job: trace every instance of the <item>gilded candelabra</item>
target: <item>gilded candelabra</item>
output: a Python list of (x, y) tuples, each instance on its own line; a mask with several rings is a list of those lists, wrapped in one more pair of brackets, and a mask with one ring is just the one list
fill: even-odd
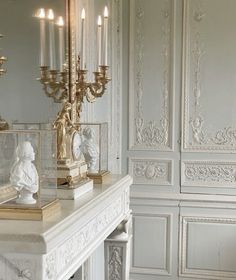
[(40, 70), (41, 76), (38, 80), (40, 81), (43, 86), (44, 91), (47, 96), (53, 98), (54, 101), (58, 103), (68, 99), (68, 72), (65, 67), (63, 71), (51, 70), (50, 71), (49, 66), (40, 66)]
[(99, 67), (99, 71), (95, 71), (94, 74), (94, 82), (87, 82), (86, 76), (88, 71), (84, 69), (80, 69), (80, 58), (78, 55), (77, 70), (77, 75), (78, 75), (76, 83), (76, 87), (77, 107), (77, 113), (80, 119), (81, 106), (84, 100), (84, 97), (86, 97), (87, 101), (91, 103), (93, 103), (98, 97), (102, 97), (106, 89), (106, 87), (107, 83), (112, 79), (109, 79), (107, 75), (109, 66), (105, 65), (100, 65)]

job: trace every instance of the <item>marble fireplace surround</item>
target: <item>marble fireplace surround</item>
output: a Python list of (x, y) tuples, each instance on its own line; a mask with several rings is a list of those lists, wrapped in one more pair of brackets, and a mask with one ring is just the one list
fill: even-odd
[(116, 234), (111, 235), (107, 244), (105, 240), (116, 228), (123, 220), (123, 225), (130, 219), (129, 196), (129, 188), (132, 183), (132, 178), (128, 175), (124, 177), (120, 175), (111, 175), (107, 182), (101, 185), (95, 185), (94, 190), (78, 199), (74, 201), (61, 200), (61, 214), (46, 221), (30, 221), (0, 220), (0, 279), (8, 279), (15, 280), (19, 279), (46, 280), (62, 280), (69, 279), (104, 240), (107, 269), (107, 272), (105, 268), (106, 279), (113, 279), (115, 268), (115, 263), (120, 263), (119, 259), (126, 262), (124, 266), (120, 265), (120, 270), (115, 273), (127, 275), (128, 259), (127, 254), (129, 247), (130, 236), (127, 229), (121, 231)]

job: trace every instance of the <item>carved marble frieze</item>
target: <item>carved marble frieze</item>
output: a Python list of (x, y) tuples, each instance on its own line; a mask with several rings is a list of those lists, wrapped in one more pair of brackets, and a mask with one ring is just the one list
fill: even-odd
[[(146, 38), (147, 34), (145, 30), (149, 18), (149, 14), (145, 12), (145, 6), (148, 1), (140, 0), (131, 0), (131, 15), (130, 41), (132, 44), (130, 47), (130, 88), (129, 93), (130, 101), (129, 105), (130, 117), (129, 145), (131, 150), (170, 150), (172, 147), (172, 139), (171, 135), (172, 129), (172, 83), (173, 67), (172, 63), (173, 51), (172, 47), (173, 43), (173, 25), (174, 21), (173, 16), (174, 4), (172, 0), (165, 0), (159, 1), (160, 10), (158, 19), (161, 19), (161, 34), (152, 34), (161, 38), (159, 44), (161, 44), (160, 65), (159, 64), (161, 75), (156, 77), (155, 80), (150, 79), (148, 83), (152, 85), (151, 91), (154, 91), (157, 97), (160, 102), (153, 103), (149, 88), (145, 79), (147, 72), (146, 64), (147, 52), (145, 42), (152, 38)], [(156, 119), (151, 119), (144, 113), (148, 110), (153, 110), (158, 114)], [(155, 60), (155, 52), (157, 51), (153, 49), (153, 60)], [(149, 100), (150, 105), (147, 109), (147, 100)]]
[(129, 161), (129, 172), (133, 178), (133, 182), (134, 184), (157, 185), (172, 185), (173, 164), (172, 160), (165, 159), (135, 158), (130, 158)]
[(75, 234), (53, 251), (50, 254), (46, 255), (44, 261), (46, 269), (45, 270), (46, 272), (45, 279), (52, 280), (57, 279), (58, 275), (63, 272), (66, 267), (76, 261), (77, 257), (82, 255), (87, 246), (91, 244), (97, 240), (99, 235), (116, 219), (121, 215), (125, 209), (124, 201), (128, 201), (126, 200), (129, 199), (123, 196), (118, 198), (114, 201), (106, 208), (94, 218), (90, 221)]
[[(212, 125), (208, 117), (208, 112), (205, 108), (206, 106), (215, 112), (215, 116), (214, 123), (218, 123), (215, 120), (219, 117), (216, 110), (218, 106), (214, 106), (214, 96), (206, 90), (207, 86), (206, 83), (215, 83), (215, 80), (206, 80), (204, 76), (209, 69), (206, 71), (206, 61), (210, 61), (209, 54), (214, 53), (214, 49), (211, 49), (210, 43), (208, 43), (206, 31), (207, 23), (205, 23), (209, 13), (210, 6), (209, 1), (203, 0), (184, 0), (184, 16), (183, 69), (183, 132), (182, 136), (183, 138), (182, 147), (184, 151), (219, 152), (236, 152), (236, 127), (229, 118), (228, 124), (222, 127), (221, 123), (218, 127)], [(204, 102), (210, 98), (212, 99), (205, 106)], [(219, 57), (215, 57), (216, 62)], [(207, 67), (215, 67), (211, 66), (207, 65)], [(218, 93), (215, 91), (214, 95)], [(211, 47), (215, 48), (215, 45)]]
[[(181, 219), (180, 242), (180, 276), (184, 277), (188, 277), (196, 279), (214, 279), (218, 280), (229, 279), (236, 279), (236, 269), (222, 269), (224, 261), (220, 266), (216, 264), (215, 270), (210, 263), (208, 263), (209, 269), (207, 267), (207, 263), (202, 267), (196, 264), (197, 268), (190, 267), (188, 266), (190, 255), (187, 254), (188, 251), (191, 250), (191, 246), (195, 247), (196, 245), (195, 240), (190, 243), (189, 236), (189, 227), (192, 225), (203, 225), (203, 224), (207, 227), (211, 228), (211, 226), (218, 225), (218, 235), (220, 238), (220, 233), (222, 229), (222, 235), (225, 231), (225, 227), (229, 226), (234, 227), (236, 226), (236, 221), (234, 218), (214, 217), (209, 217), (187, 216), (182, 216)], [(211, 238), (210, 236), (205, 238)]]
[(182, 164), (182, 186), (195, 186), (218, 187), (222, 186), (223, 187), (231, 187), (235, 186), (236, 182), (236, 162), (210, 161), (184, 161)]

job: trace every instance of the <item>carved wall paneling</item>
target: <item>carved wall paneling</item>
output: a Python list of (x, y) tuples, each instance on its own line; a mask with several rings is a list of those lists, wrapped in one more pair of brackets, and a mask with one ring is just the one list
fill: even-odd
[(163, 185), (172, 186), (173, 184), (173, 160), (167, 159), (147, 158), (143, 158), (131, 157), (133, 158), (129, 158), (129, 173), (133, 178), (133, 184), (154, 185)]
[(235, 217), (231, 218), (222, 215), (210, 217), (206, 215), (202, 216), (185, 215), (181, 217), (180, 240), (180, 258), (179, 267), (180, 277), (188, 278), (223, 280), (236, 278), (235, 259), (235, 249), (231, 237), (236, 231), (236, 221)]
[[(171, 275), (172, 249), (172, 243), (171, 239), (172, 231), (172, 214), (159, 214), (135, 213), (133, 220), (133, 253), (131, 261), (131, 273), (147, 274), (154, 275)], [(142, 234), (141, 232), (141, 228), (144, 229), (144, 225), (148, 226), (145, 229), (147, 235), (145, 241), (141, 238)], [(148, 228), (152, 226), (153, 232), (152, 235), (148, 229)], [(149, 253), (151, 249), (153, 258), (151, 261)]]
[[(130, 61), (129, 118), (129, 148), (132, 150), (162, 150), (167, 151), (173, 149), (173, 64), (172, 60), (174, 56), (173, 50), (174, 48), (174, 14), (175, 8), (174, 1), (170, 0), (147, 1), (141, 0), (130, 0)], [(155, 56), (151, 55), (153, 51), (150, 47), (155, 49)], [(151, 99), (154, 106), (150, 107), (149, 103)], [(156, 15), (151, 15), (154, 11)], [(153, 44), (149, 44), (151, 40)], [(158, 17), (156, 14), (158, 10)]]
[(175, 280), (178, 279), (177, 269), (178, 251), (178, 240), (176, 237), (178, 230), (178, 215), (179, 213), (178, 204), (174, 204), (170, 201), (164, 201), (158, 205), (154, 204), (150, 199), (140, 199), (140, 201), (131, 200), (133, 220), (133, 236), (131, 254), (131, 274), (130, 279), (144, 279), (148, 280), (159, 279), (161, 280), (166, 277), (171, 280)]
[[(207, 152), (236, 153), (236, 133), (234, 109), (235, 105), (233, 97), (235, 90), (235, 83), (232, 76), (236, 65), (232, 58), (235, 53), (236, 42), (232, 26), (236, 25), (236, 20), (231, 10), (236, 8), (235, 1), (229, 0), (225, 6), (224, 1), (217, 0), (213, 2), (210, 0), (184, 0), (183, 33), (184, 34), (183, 43), (183, 134), (182, 148), (184, 152)], [(222, 41), (227, 41), (227, 48), (222, 47)], [(227, 14), (227, 21), (225, 21), (225, 14)]]
[(235, 189), (236, 185), (236, 162), (230, 162), (215, 160), (183, 160), (182, 164), (181, 181), (182, 179), (181, 186), (192, 187), (221, 188), (228, 188), (227, 195), (231, 189)]
[[(128, 147), (124, 154), (129, 160), (129, 173), (134, 177), (134, 184), (131, 189), (131, 203), (134, 216), (134, 230), (132, 254), (131, 279), (139, 280), (144, 279), (148, 280), (168, 278), (173, 279), (212, 279), (217, 280), (236, 279), (236, 271), (234, 238), (236, 230), (235, 200), (232, 195), (236, 195), (236, 163), (235, 159), (236, 145), (236, 124), (235, 98), (236, 86), (235, 72), (236, 66), (235, 59), (236, 40), (234, 27), (236, 23), (235, 13), (236, 5), (235, 0), (229, 0), (226, 5), (224, 0), (209, 0), (157, 1), (130, 0), (129, 77), (129, 127), (123, 130), (124, 136), (128, 132)], [(171, 258), (169, 262), (172, 266), (170, 272), (164, 264), (168, 263), (164, 248), (169, 246), (166, 235), (157, 236), (157, 228), (161, 231), (166, 228), (165, 234), (169, 230), (166, 216), (173, 208), (171, 239)], [(177, 118), (177, 110), (182, 115), (182, 121)], [(179, 138), (178, 133), (182, 134), (179, 142), (180, 148), (176, 143)], [(155, 30), (151, 35), (148, 28)], [(171, 33), (165, 32), (170, 27)], [(161, 121), (168, 118), (168, 122)], [(181, 190), (177, 189), (181, 183)], [(180, 241), (179, 246), (174, 244)], [(153, 8), (153, 14), (149, 12)], [(153, 71), (154, 66), (157, 70)]]

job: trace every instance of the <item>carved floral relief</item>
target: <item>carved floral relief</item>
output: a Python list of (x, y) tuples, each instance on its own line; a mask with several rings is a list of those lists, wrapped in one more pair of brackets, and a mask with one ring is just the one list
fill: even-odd
[(162, 7), (160, 13), (160, 17), (162, 21), (162, 32), (161, 37), (162, 51), (161, 55), (162, 65), (160, 65), (162, 72), (162, 77), (156, 77), (161, 80), (161, 104), (156, 104), (158, 105), (151, 108), (160, 111), (160, 119), (145, 119), (143, 100), (149, 98), (147, 90), (144, 87), (144, 66), (145, 52), (146, 52), (144, 43), (145, 41), (144, 23), (148, 16), (145, 12), (144, 3), (146, 1), (138, 0), (135, 3), (135, 13), (133, 21), (135, 21), (135, 28), (130, 32), (134, 32), (134, 51), (135, 55), (132, 62), (134, 64), (130, 67), (134, 68), (134, 73), (131, 73), (134, 84), (130, 94), (134, 96), (134, 104), (131, 104), (131, 110), (134, 110), (133, 123), (133, 138), (132, 148), (137, 149), (162, 150), (171, 149), (171, 143), (170, 135), (171, 128), (170, 121), (170, 103), (171, 99), (170, 95), (171, 87), (170, 83), (171, 71), (171, 46), (172, 34), (171, 30), (172, 26), (172, 1), (168, 0), (162, 1)]
[(161, 160), (153, 159), (152, 159), (130, 158), (132, 159), (130, 159), (129, 171), (132, 175), (134, 179), (134, 184), (160, 185), (171, 185), (172, 183), (172, 162), (171, 160), (159, 159)]
[(206, 186), (212, 185), (215, 186), (234, 186), (236, 182), (236, 163), (230, 162), (221, 162), (199, 161), (187, 161), (183, 163), (183, 176), (184, 180), (183, 185)]
[(122, 257), (123, 253), (123, 249), (122, 247), (114, 246), (110, 246), (109, 249), (109, 257), (110, 255), (109, 264), (109, 280), (122, 280), (122, 273), (123, 261)]
[(206, 3), (202, 0), (192, 1), (184, 1), (185, 13), (184, 17), (185, 23), (184, 59), (184, 113), (183, 117), (184, 121), (183, 144), (183, 149), (188, 149), (198, 151), (221, 151), (225, 152), (230, 151), (236, 152), (236, 128), (230, 125), (220, 128), (210, 128), (211, 124), (206, 122), (206, 116), (203, 112), (203, 104), (202, 99), (203, 95), (210, 94), (204, 90), (203, 79), (202, 75), (203, 75), (205, 69), (204, 58), (212, 50), (206, 48), (205, 40), (201, 30), (203, 30), (204, 22), (208, 14), (207, 13)]

